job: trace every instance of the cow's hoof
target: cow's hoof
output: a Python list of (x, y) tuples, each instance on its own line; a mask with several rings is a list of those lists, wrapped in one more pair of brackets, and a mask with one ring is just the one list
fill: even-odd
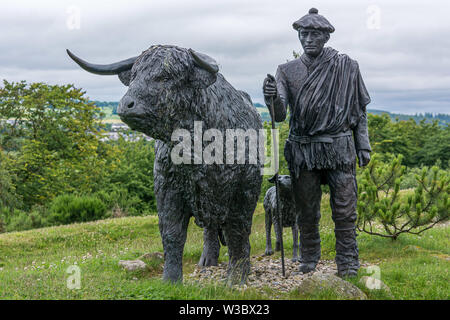
[(231, 287), (231, 286), (238, 285), (243, 285), (247, 282), (248, 275), (250, 272), (250, 263), (249, 258), (244, 258), (236, 261), (233, 264), (229, 265), (228, 271), (227, 274), (227, 285)]
[(293, 257), (292, 260), (293, 263), (296, 263), (300, 261), (299, 257)]
[(163, 281), (174, 284), (181, 283), (182, 283), (183, 279), (183, 277), (182, 273), (163, 273), (163, 278), (162, 276)]
[(248, 274), (236, 273), (230, 273), (227, 278), (226, 283), (228, 287), (238, 286), (242, 286), (246, 284), (248, 276)]
[(267, 249), (266, 248), (265, 253), (266, 256), (273, 255), (273, 253), (274, 253), (272, 249)]
[(314, 263), (302, 263), (299, 268), (299, 271), (303, 273), (304, 274), (314, 271), (316, 267), (316, 264)]
[(203, 254), (198, 263), (198, 265), (201, 267), (217, 266), (218, 264), (218, 260), (217, 258), (205, 257), (204, 258)]

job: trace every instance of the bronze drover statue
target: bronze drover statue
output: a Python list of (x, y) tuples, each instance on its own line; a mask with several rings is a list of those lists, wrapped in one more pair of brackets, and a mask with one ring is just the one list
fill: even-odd
[(366, 107), (371, 101), (361, 76), (357, 62), (329, 47), (324, 47), (334, 29), (327, 19), (318, 14), (318, 9), (312, 8), (309, 13), (293, 24), (305, 53), (299, 58), (279, 66), (275, 78), (268, 76), (264, 82), (264, 93), (267, 106), (274, 100), (274, 119), (278, 122), (285, 121), (288, 105), (290, 109), (290, 131), (284, 152), (289, 168), (292, 181), (297, 214), (297, 221), (300, 231), (300, 271), (306, 273), (314, 270), (320, 258), (321, 253), (319, 228), (321, 195), (321, 184), (328, 184), (330, 189), (330, 200), (333, 220), (335, 224), (336, 248), (336, 260), (339, 276), (355, 276), (359, 267), (355, 225), (356, 220), (357, 188), (355, 175), (357, 155), (360, 167), (369, 164), (371, 148), (368, 137)]

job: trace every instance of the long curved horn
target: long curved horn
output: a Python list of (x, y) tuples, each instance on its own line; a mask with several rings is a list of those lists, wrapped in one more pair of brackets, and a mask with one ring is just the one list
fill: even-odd
[(196, 52), (192, 49), (188, 49), (194, 59), (195, 64), (199, 67), (213, 74), (214, 74), (218, 73), (219, 69), (219, 68), (215, 60), (208, 56), (207, 55)]
[(67, 49), (67, 53), (70, 57), (73, 60), (82, 68), (87, 71), (99, 75), (116, 75), (124, 71), (130, 70), (138, 57), (135, 57), (115, 63), (107, 65), (92, 64), (83, 60), (75, 55), (69, 50)]

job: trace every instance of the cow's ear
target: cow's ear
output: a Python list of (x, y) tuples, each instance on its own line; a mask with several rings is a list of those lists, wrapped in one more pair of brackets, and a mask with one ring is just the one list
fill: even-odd
[(213, 74), (207, 71), (196, 66), (195, 66), (189, 77), (189, 83), (191, 87), (204, 89), (216, 82), (217, 78), (217, 74)]
[(192, 86), (198, 88), (205, 88), (213, 84), (217, 80), (217, 76), (219, 69), (217, 62), (212, 58), (205, 54), (200, 53), (193, 50), (194, 49), (189, 49), (189, 53), (190, 53), (194, 63), (194, 67), (192, 72), (189, 78)]
[(129, 86), (129, 85), (131, 81), (131, 70), (125, 70), (127, 71), (120, 72), (118, 75), (118, 76), (120, 80), (125, 86)]

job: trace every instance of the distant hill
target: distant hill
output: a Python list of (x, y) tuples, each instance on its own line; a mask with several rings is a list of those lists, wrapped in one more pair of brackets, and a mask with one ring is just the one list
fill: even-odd
[(256, 107), (262, 118), (263, 122), (269, 122), (271, 121), (270, 114), (267, 107), (266, 106), (259, 103), (254, 103), (255, 108)]
[(387, 111), (372, 109), (368, 109), (368, 112), (372, 114), (379, 115), (384, 113), (389, 115), (390, 116), (392, 120), (396, 121), (397, 120), (401, 121), (406, 120), (413, 119), (417, 122), (419, 122), (425, 119), (426, 122), (432, 122), (438, 120), (440, 125), (449, 124), (450, 122), (450, 114), (441, 114), (423, 113), (425, 114), (420, 113), (413, 115), (393, 113), (391, 113)]
[[(424, 119), (427, 122), (439, 121), (440, 125), (450, 124), (450, 114), (443, 114), (421, 113), (413, 115), (401, 114), (388, 112), (388, 111), (372, 109), (368, 109), (368, 113), (379, 115), (384, 113), (390, 116), (393, 121), (400, 120), (398, 121), (413, 119), (417, 122), (419, 122)], [(111, 117), (117, 116), (116, 113), (118, 105), (118, 102), (109, 102), (93, 101), (97, 106), (103, 109), (105, 114), (106, 114), (106, 118)], [(254, 103), (255, 108), (256, 107), (262, 118), (263, 122), (271, 122), (270, 115), (266, 106), (259, 103)]]
[[(443, 114), (421, 113), (413, 115), (393, 113), (384, 110), (368, 109), (368, 113), (375, 114), (373, 115), (387, 114), (394, 121), (398, 120), (401, 121), (413, 119), (417, 122), (421, 122), (424, 118), (426, 122), (440, 121), (439, 122), (440, 125), (450, 124), (450, 114)], [(268, 111), (267, 107), (259, 103), (254, 103), (254, 105), (260, 113), (264, 121), (270, 121), (270, 115)]]

